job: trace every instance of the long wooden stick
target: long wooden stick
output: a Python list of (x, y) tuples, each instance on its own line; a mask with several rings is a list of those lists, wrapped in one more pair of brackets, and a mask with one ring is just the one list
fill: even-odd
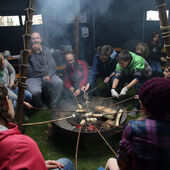
[(155, 0), (157, 8), (158, 8), (159, 15), (160, 21), (160, 27), (162, 31), (162, 38), (164, 39), (167, 56), (166, 57), (168, 62), (169, 68), (170, 70), (170, 27), (168, 23), (168, 20), (166, 12), (166, 4), (164, 0)]
[(22, 132), (22, 125), (23, 115), (23, 111), (24, 103), (23, 105), (24, 97), (24, 93), (26, 86), (25, 82), (27, 77), (27, 70), (29, 54), (30, 45), (31, 33), (32, 21), (34, 8), (33, 10), (33, 0), (30, 0), (29, 6), (30, 7), (26, 9), (26, 13), (25, 28), (25, 33), (23, 37), (24, 42), (24, 46), (22, 59), (21, 70), (19, 78), (18, 91), (17, 107), (16, 120), (19, 128)]
[(38, 125), (50, 123), (58, 121), (72, 118), (74, 116), (67, 116), (69, 117), (59, 118), (54, 120), (50, 120), (41, 122), (29, 123), (25, 123), (21, 125), (23, 126), (27, 126)]
[(88, 91), (87, 94), (88, 94), (95, 90), (103, 84), (104, 84), (103, 80), (101, 83), (94, 88)]
[(75, 158), (75, 170), (79, 170), (77, 168), (77, 160), (78, 150), (80, 137), (82, 126), (80, 126), (79, 129), (79, 133), (78, 134), (76, 147)]
[(97, 126), (93, 126), (95, 127), (95, 129), (101, 137), (111, 150), (114, 154), (117, 158), (117, 154), (116, 153), (107, 141), (104, 137), (96, 127)]

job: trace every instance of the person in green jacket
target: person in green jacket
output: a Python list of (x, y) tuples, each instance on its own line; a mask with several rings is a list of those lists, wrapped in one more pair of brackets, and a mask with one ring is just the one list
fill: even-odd
[(111, 92), (112, 96), (118, 98), (121, 96), (126, 95), (128, 90), (134, 86), (136, 87), (136, 92), (137, 92), (142, 84), (147, 80), (148, 80), (152, 73), (152, 69), (149, 65), (145, 60), (144, 58), (132, 52), (130, 52), (126, 50), (122, 50), (117, 57), (118, 63), (116, 66), (116, 72), (114, 80), (112, 86)]

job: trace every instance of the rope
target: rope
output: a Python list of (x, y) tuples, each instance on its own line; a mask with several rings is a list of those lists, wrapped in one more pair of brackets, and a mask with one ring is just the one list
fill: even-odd
[(170, 31), (166, 31), (168, 32), (162, 32), (162, 35), (170, 34)]
[(27, 87), (27, 84), (20, 81), (19, 80), (18, 86), (25, 88)]
[(170, 35), (166, 35), (161, 37), (164, 39), (170, 37)]
[(170, 45), (163, 45), (166, 47), (170, 47)]
[(29, 22), (29, 20), (32, 21), (30, 20), (29, 11), (34, 12), (34, 9), (30, 7), (25, 9), (27, 16)]
[(166, 6), (166, 3), (164, 3), (159, 5), (155, 6), (158, 8), (159, 8), (163, 6)]
[(82, 126), (80, 126), (79, 129), (79, 133), (78, 134), (76, 146), (75, 159), (75, 170), (77, 170), (77, 160), (78, 150), (80, 137)]
[(22, 66), (27, 67), (28, 67), (28, 64), (21, 64), (21, 68)]
[(27, 79), (27, 77), (23, 76), (18, 76), (22, 79)]
[(25, 49), (25, 47), (23, 51), (29, 53), (30, 53), (29, 49)]
[(165, 30), (170, 30), (170, 26), (160, 26), (160, 27), (162, 31)]
[(27, 36), (27, 38), (31, 38), (31, 35), (27, 33), (26, 33), (23, 35), (25, 39)]
[(102, 134), (100, 132), (96, 127), (94, 124), (94, 126), (95, 128), (98, 133), (104, 141), (115, 155), (117, 158), (117, 155), (115, 151), (113, 149), (109, 144)]
[(56, 119), (55, 120), (51, 120), (40, 122), (30, 123), (26, 123), (22, 124), (22, 126), (26, 126), (37, 125), (43, 124), (50, 123), (57, 121), (68, 119), (74, 117), (72, 116), (68, 116), (68, 117)]

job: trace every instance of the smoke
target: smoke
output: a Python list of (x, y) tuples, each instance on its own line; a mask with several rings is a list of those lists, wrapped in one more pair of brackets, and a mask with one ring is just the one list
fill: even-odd
[(44, 23), (47, 25), (48, 39), (49, 42), (51, 38), (56, 37), (62, 37), (62, 39), (65, 37), (65, 40), (62, 40), (64, 44), (65, 42), (69, 44), (69, 39), (71, 39), (71, 42), (74, 37), (74, 30), (70, 27), (74, 27), (74, 22), (75, 16), (80, 15), (78, 14), (84, 12), (87, 14), (95, 12), (96, 17), (98, 16), (102, 16), (107, 11), (110, 6), (110, 4), (114, 2), (114, 0), (82, 0), (37, 0), (35, 6), (37, 13), (41, 13), (43, 15)]
[(96, 17), (104, 15), (108, 10), (109, 9), (111, 4), (113, 4), (115, 0), (85, 0), (81, 2), (82, 10), (89, 10), (87, 11), (95, 13)]

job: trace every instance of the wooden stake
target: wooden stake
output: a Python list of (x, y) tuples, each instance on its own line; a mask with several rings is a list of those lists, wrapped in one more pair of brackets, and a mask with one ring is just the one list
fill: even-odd
[(21, 67), (21, 71), (19, 77), (18, 91), (17, 108), (16, 119), (18, 126), (20, 130), (21, 132), (22, 130), (22, 125), (23, 115), (23, 111), (24, 103), (23, 105), (24, 97), (24, 93), (26, 86), (25, 82), (27, 77), (27, 70), (29, 54), (30, 45), (31, 33), (32, 22), (33, 12), (34, 11), (33, 6), (33, 0), (30, 0), (29, 6), (30, 7), (26, 9), (25, 29), (25, 33), (23, 37), (23, 41), (24, 45), (23, 53)]
[(156, 1), (156, 5), (158, 9), (160, 21), (160, 27), (162, 31), (162, 38), (164, 39), (165, 45), (167, 55), (166, 59), (167, 57), (168, 64), (170, 68), (170, 27), (168, 23), (168, 20), (166, 12), (166, 4), (164, 0), (154, 0)]

